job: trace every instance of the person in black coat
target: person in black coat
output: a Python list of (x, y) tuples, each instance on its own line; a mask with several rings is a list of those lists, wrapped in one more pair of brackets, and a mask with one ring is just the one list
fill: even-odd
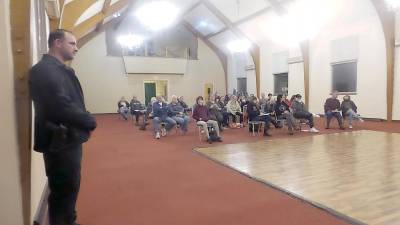
[(49, 221), (51, 225), (72, 225), (76, 224), (76, 213), (75, 206), (80, 186), (81, 159), (82, 157), (82, 143), (88, 141), (90, 134), (96, 127), (96, 122), (93, 116), (85, 108), (84, 98), (80, 83), (73, 69), (65, 65), (65, 62), (73, 59), (77, 50), (75, 37), (68, 31), (59, 29), (50, 33), (48, 42), (49, 46), (49, 53), (44, 55), (40, 62), (31, 68), (29, 75), (29, 81), (30, 93), (35, 109), (34, 128), (34, 150), (43, 153), (45, 166), (50, 192), (48, 199)]
[(277, 100), (274, 107), (275, 111), (275, 114), (278, 120), (284, 119), (287, 122), (289, 134), (292, 135), (293, 135), (294, 125), (294, 119), (289, 107), (283, 100), (282, 96), (281, 94), (277, 96)]
[(253, 96), (250, 100), (247, 106), (247, 110), (248, 116), (250, 122), (255, 121), (262, 121), (265, 123), (264, 130), (264, 136), (271, 136), (268, 132), (270, 120), (270, 116), (267, 114), (261, 114), (261, 107), (258, 101), (257, 97)]

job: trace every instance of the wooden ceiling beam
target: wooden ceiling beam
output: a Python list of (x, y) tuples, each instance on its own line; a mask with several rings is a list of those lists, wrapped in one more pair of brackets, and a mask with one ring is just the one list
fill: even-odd
[(63, 14), (60, 23), (60, 27), (64, 29), (71, 30), (73, 29), (76, 22), (83, 13), (92, 5), (99, 0), (77, 0), (69, 3), (64, 6), (63, 10)]
[(227, 58), (226, 54), (219, 49), (216, 45), (209, 40), (207, 39), (199, 32), (189, 23), (186, 21), (182, 21), (182, 23), (185, 27), (187, 29), (195, 36), (199, 38), (210, 48), (216, 53), (223, 67), (225, 76), (225, 91), (227, 94), (228, 90), (228, 82), (227, 63)]
[(395, 69), (394, 71), (395, 63), (395, 12), (390, 10), (386, 4), (385, 0), (371, 0), (376, 10), (380, 20), (384, 34), (386, 49), (387, 72), (386, 76), (387, 80), (387, 94), (386, 92), (387, 98), (387, 121), (392, 121), (393, 117), (393, 105), (394, 83), (394, 77)]
[[(250, 41), (250, 39), (238, 28), (216, 7), (208, 0), (202, 0), (202, 1), (207, 8), (216, 16), (236, 35), (240, 38), (245, 39)], [(250, 52), (251, 56), (252, 56), (255, 67), (256, 73), (256, 94), (259, 98), (260, 94), (260, 63), (260, 50), (259, 46), (255, 43), (252, 43), (252, 48), (251, 46)]]
[(103, 21), (105, 18), (113, 14), (114, 13), (119, 11), (128, 5), (129, 0), (121, 0), (116, 3), (108, 7), (106, 12), (104, 15), (101, 11), (90, 18), (81, 23), (72, 29), (72, 31), (78, 40), (89, 33), (90, 31), (95, 29), (99, 22)]

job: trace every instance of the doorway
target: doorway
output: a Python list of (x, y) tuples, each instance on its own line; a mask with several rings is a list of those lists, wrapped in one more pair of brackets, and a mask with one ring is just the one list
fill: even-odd
[(144, 81), (145, 102), (146, 105), (150, 102), (152, 97), (160, 96), (164, 96), (165, 100), (168, 100), (168, 81), (166, 80), (154, 80), (150, 81)]
[(208, 101), (210, 97), (210, 96), (213, 92), (213, 84), (211, 83), (206, 83), (204, 86), (204, 97), (205, 101)]

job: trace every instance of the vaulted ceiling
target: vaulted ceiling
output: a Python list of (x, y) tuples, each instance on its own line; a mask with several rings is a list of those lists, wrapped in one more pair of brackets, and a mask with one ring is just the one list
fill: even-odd
[[(167, 0), (180, 7), (181, 13), (181, 22), (189, 29), (202, 39), (216, 46), (222, 51), (226, 51), (225, 45), (228, 41), (245, 37), (238, 27), (242, 24), (255, 19), (260, 16), (271, 10), (281, 11), (281, 3), (288, 0), (254, 0), (250, 1), (240, 0)], [(61, 14), (59, 18), (51, 17), (51, 29), (64, 28), (72, 31), (78, 39), (87, 41), (106, 26), (116, 22), (128, 14), (133, 9), (147, 0), (58, 0), (60, 8)]]

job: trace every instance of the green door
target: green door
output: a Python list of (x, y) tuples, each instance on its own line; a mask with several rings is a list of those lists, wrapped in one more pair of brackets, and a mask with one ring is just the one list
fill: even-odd
[(152, 97), (156, 97), (156, 84), (154, 83), (146, 83), (144, 84), (145, 86), (145, 102), (146, 106), (147, 106), (149, 102), (150, 102)]

